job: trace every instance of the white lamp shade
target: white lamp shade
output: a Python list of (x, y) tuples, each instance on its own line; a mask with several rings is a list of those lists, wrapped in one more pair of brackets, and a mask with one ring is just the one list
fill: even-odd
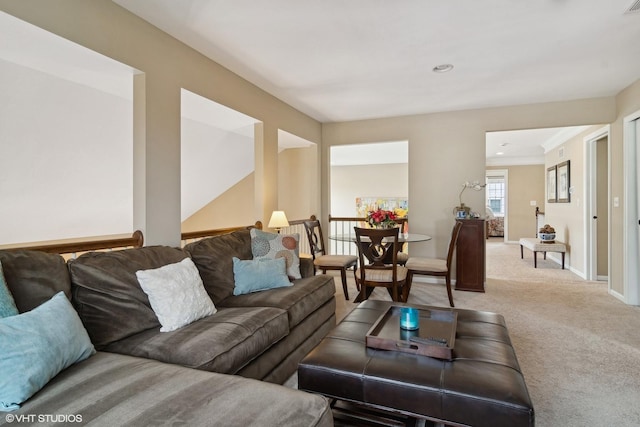
[(273, 228), (278, 229), (289, 226), (289, 223), (286, 216), (284, 211), (273, 211), (270, 220), (268, 224), (268, 228)]

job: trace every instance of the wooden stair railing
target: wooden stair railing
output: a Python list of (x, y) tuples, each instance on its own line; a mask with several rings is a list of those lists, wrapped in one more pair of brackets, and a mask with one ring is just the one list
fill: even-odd
[(91, 251), (119, 248), (133, 247), (134, 248), (142, 247), (144, 243), (143, 231), (135, 230), (131, 237), (112, 238), (100, 239), (93, 239), (60, 243), (40, 244), (31, 245), (27, 244), (19, 247), (9, 247), (5, 250), (32, 250), (41, 251), (49, 253), (66, 254), (72, 254)]
[(181, 235), (182, 246), (186, 245), (188, 240), (193, 240), (220, 235), (227, 234), (237, 231), (241, 230), (245, 230), (255, 228), (262, 230), (263, 229), (263, 225), (261, 221), (256, 221), (253, 225), (247, 226), (242, 226), (230, 227), (218, 229), (213, 229), (196, 231), (186, 232), (182, 232)]

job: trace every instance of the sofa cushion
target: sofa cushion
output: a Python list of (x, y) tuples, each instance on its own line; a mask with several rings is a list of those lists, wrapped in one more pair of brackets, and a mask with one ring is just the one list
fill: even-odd
[(286, 264), (284, 258), (275, 259), (243, 260), (233, 257), (233, 262), (235, 285), (233, 294), (238, 295), (261, 291), (269, 289), (292, 286), (286, 274)]
[(12, 295), (19, 313), (27, 312), (47, 301), (54, 295), (62, 290), (70, 299), (71, 295), (70, 282), (66, 264), (63, 258), (57, 254), (50, 254), (39, 251), (17, 250), (0, 251), (0, 260), (7, 285)]
[(0, 318), (12, 316), (19, 314), (13, 298), (7, 286), (2, 269), (2, 265), (0, 261)]
[(141, 288), (136, 276), (136, 271), (158, 268), (168, 264), (179, 262), (188, 255), (179, 249), (163, 246), (146, 247), (105, 252), (93, 252), (82, 255), (68, 263), (72, 284), (74, 304), (94, 344), (98, 350), (110, 343), (152, 328), (158, 328), (160, 325), (147, 296)]
[(58, 375), (40, 392), (27, 401), (14, 415), (25, 415), (23, 422), (15, 425), (39, 425), (37, 414), (80, 415), (83, 422), (69, 422), (64, 425), (127, 426), (202, 426), (218, 424), (229, 426), (249, 426), (320, 427), (333, 425), (329, 404), (322, 396), (245, 378), (200, 371), (150, 360), (109, 353), (99, 352), (94, 356), (69, 368)]
[(254, 259), (269, 259), (284, 258), (286, 262), (286, 270), (288, 275), (292, 280), (301, 278), (300, 268), (299, 241), (300, 237), (298, 233), (290, 234), (270, 233), (257, 229), (250, 229), (252, 254)]
[(318, 275), (293, 281), (293, 286), (268, 290), (261, 292), (229, 297), (216, 305), (220, 307), (276, 307), (287, 311), (289, 322), (289, 327), (292, 328), (313, 312), (332, 298), (335, 292), (334, 276), (326, 275)]
[(217, 313), (186, 326), (177, 331), (160, 333), (158, 328), (146, 331), (111, 344), (105, 350), (113, 352), (154, 359), (164, 362), (215, 372), (233, 374), (266, 350), (273, 344), (287, 335), (289, 331), (286, 311), (274, 308), (219, 308)]
[(96, 352), (76, 312), (63, 292), (59, 292), (48, 301), (28, 312), (22, 314), (0, 319), (0, 336), (2, 351), (0, 361), (0, 411), (11, 411), (19, 408), (20, 404), (26, 400), (39, 390), (61, 371), (77, 362), (85, 359)]
[(186, 245), (184, 249), (188, 252), (198, 269), (206, 290), (216, 305), (225, 298), (232, 296), (235, 284), (233, 269), (233, 257), (243, 260), (253, 259), (251, 248), (251, 239), (249, 230), (241, 230), (227, 234), (203, 239)]
[(161, 324), (160, 332), (166, 332), (173, 331), (204, 317), (214, 314), (216, 309), (204, 288), (197, 269), (190, 258), (186, 258), (177, 263), (170, 264), (154, 269), (136, 271), (136, 276), (144, 292), (148, 295), (151, 306)]

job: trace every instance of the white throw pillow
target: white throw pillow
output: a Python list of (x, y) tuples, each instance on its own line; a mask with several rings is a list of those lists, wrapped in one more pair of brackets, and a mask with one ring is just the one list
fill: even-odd
[(166, 265), (156, 269), (142, 270), (136, 271), (136, 276), (144, 292), (148, 295), (150, 303), (161, 325), (160, 332), (168, 332), (178, 329), (204, 317), (214, 314), (217, 310), (205, 290), (197, 268), (190, 258), (185, 258), (182, 262)]

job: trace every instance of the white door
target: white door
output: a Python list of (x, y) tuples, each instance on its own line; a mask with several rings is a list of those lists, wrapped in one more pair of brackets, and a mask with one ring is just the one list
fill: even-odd
[[(624, 226), (623, 233), (625, 237), (624, 266), (624, 300), (627, 304), (640, 305), (640, 264), (638, 260), (640, 256), (640, 166), (640, 110), (624, 118), (624, 127), (623, 131), (624, 141), (624, 168), (625, 172), (624, 213)], [(619, 201), (614, 198), (613, 206), (619, 205)]]

